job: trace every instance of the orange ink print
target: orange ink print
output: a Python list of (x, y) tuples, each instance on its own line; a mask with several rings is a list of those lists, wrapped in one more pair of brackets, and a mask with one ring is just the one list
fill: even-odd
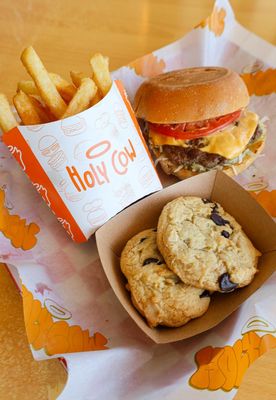
[[(103, 350), (108, 349), (106, 348), (107, 340), (101, 333), (97, 332), (91, 337), (88, 330), (84, 330), (78, 325), (70, 326), (65, 320), (54, 321), (52, 315), (46, 307), (42, 306), (39, 300), (33, 298), (32, 293), (22, 284), (23, 301), (25, 322), (27, 334), (29, 342), (35, 350), (44, 349), (47, 355), (51, 356), (55, 354), (78, 352), (84, 351)], [(55, 311), (57, 316), (59, 307), (62, 315), (65, 309), (57, 305), (54, 301), (56, 310)]]
[[(266, 334), (261, 337), (256, 332), (251, 330), (246, 332), (241, 339), (239, 339), (231, 346), (220, 347), (216, 348), (209, 346), (201, 349), (196, 353), (195, 358), (197, 366), (197, 371), (191, 377), (189, 381), (190, 385), (197, 389), (217, 390), (221, 389), (225, 391), (229, 391), (240, 386), (243, 377), (247, 369), (256, 359), (269, 350), (276, 347), (276, 338), (271, 334)], [(260, 331), (266, 329), (264, 321), (255, 318), (253, 326), (251, 317), (246, 327), (248, 330), (253, 329)], [(272, 327), (268, 325), (267, 331)], [(258, 329), (256, 325), (261, 325)]]
[(150, 78), (160, 74), (164, 72), (166, 65), (164, 60), (162, 59), (158, 60), (158, 57), (156, 56), (152, 53), (149, 54), (134, 61), (129, 64), (129, 67), (134, 69), (137, 75), (144, 76), (142, 77)]
[(252, 192), (249, 193), (262, 205), (262, 206), (272, 217), (276, 217), (276, 190), (268, 191), (269, 190), (265, 190), (258, 193)]
[(136, 153), (133, 145), (130, 139), (128, 139), (128, 144), (129, 142), (130, 149), (129, 149), (125, 146), (123, 150), (119, 151), (114, 151), (112, 155), (112, 165), (115, 172), (120, 175), (127, 173), (128, 169), (128, 165), (130, 161), (132, 162), (136, 157)]
[(240, 74), (245, 83), (247, 87), (250, 96), (253, 95), (260, 96), (264, 95), (268, 95), (276, 92), (276, 69), (271, 68), (264, 71), (261, 70), (253, 73), (246, 73)]
[[(123, 175), (127, 173), (129, 163), (134, 161), (136, 154), (134, 147), (130, 139), (128, 139), (128, 144), (124, 146), (122, 150), (111, 150), (111, 143), (107, 140), (102, 141), (88, 148), (84, 153), (86, 159), (94, 161), (88, 164), (88, 169), (80, 173), (75, 166), (66, 166), (66, 170), (70, 179), (74, 185), (78, 192), (84, 191), (97, 185), (100, 186), (110, 182), (108, 171), (108, 164), (111, 160), (111, 166), (114, 172), (118, 175)], [(96, 160), (110, 151), (112, 151), (109, 159), (104, 161), (98, 161)]]
[(93, 188), (97, 184), (100, 186), (106, 183), (110, 182), (108, 177), (105, 163), (103, 161), (98, 165), (94, 166), (93, 164), (89, 163), (89, 169), (84, 172), (82, 178), (75, 166), (70, 167), (66, 165), (66, 168), (68, 175), (78, 192), (85, 191), (89, 188)]
[(36, 245), (37, 241), (36, 235), (40, 230), (37, 224), (34, 223), (26, 224), (26, 219), (22, 219), (17, 215), (10, 215), (9, 210), (5, 206), (5, 192), (2, 190), (0, 190), (0, 230), (4, 235), (7, 238), (11, 241), (12, 245), (16, 248), (20, 248), (23, 250), (30, 250)]
[(196, 28), (203, 28), (207, 26), (208, 26), (209, 30), (213, 32), (216, 36), (221, 36), (224, 30), (225, 26), (225, 20), (226, 12), (224, 8), (219, 9), (215, 7), (211, 15), (208, 17), (195, 27)]
[[(98, 143), (90, 147), (86, 152), (86, 157), (89, 159), (94, 159), (99, 157), (103, 155), (109, 151), (111, 147), (111, 143), (107, 140), (105, 140), (103, 141)], [(98, 150), (99, 149), (101, 150)]]

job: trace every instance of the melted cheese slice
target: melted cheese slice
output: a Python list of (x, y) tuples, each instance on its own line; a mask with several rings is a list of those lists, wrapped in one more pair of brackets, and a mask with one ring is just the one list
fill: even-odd
[[(231, 124), (222, 130), (205, 137), (207, 143), (205, 147), (201, 147), (200, 150), (204, 152), (218, 154), (228, 159), (232, 159), (238, 157), (243, 152), (255, 131), (258, 124), (259, 119), (258, 115), (252, 112), (245, 111), (240, 118), (238, 126)], [(152, 143), (155, 146), (169, 145), (185, 147), (189, 147), (185, 140), (177, 139), (164, 135), (162, 135), (150, 129), (149, 134)]]

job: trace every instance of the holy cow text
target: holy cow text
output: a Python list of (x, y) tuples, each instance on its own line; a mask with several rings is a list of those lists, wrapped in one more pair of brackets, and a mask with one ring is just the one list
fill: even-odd
[[(125, 175), (127, 172), (129, 167), (129, 163), (133, 162), (136, 157), (136, 153), (133, 145), (130, 139), (128, 139), (128, 143), (121, 150), (112, 150), (112, 146), (110, 141), (104, 140), (88, 148), (85, 153), (85, 159), (90, 161), (88, 167), (85, 171), (81, 171), (74, 166), (66, 166), (66, 168), (68, 175), (78, 192), (85, 191), (98, 185), (102, 185), (110, 182), (109, 173), (109, 167), (114, 171), (116, 175)], [(99, 159), (108, 152), (110, 156), (109, 162), (104, 161)]]

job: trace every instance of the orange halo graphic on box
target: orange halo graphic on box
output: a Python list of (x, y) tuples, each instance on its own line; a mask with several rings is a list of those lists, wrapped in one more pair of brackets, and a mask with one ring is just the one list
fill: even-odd
[(99, 142), (95, 144), (95, 142), (91, 140), (85, 140), (80, 142), (75, 146), (74, 151), (74, 157), (75, 159), (80, 161), (84, 158), (88, 158), (90, 160), (98, 158), (102, 156), (110, 150), (112, 145), (110, 141), (108, 140), (102, 140)]
[[(254, 316), (247, 321), (241, 332), (243, 337), (235, 342), (233, 346), (217, 347), (208, 346), (201, 349), (196, 353), (195, 358), (197, 366), (197, 371), (191, 377), (189, 381), (190, 385), (197, 389), (217, 390), (221, 389), (225, 391), (229, 391), (240, 386), (243, 377), (247, 369), (256, 359), (269, 350), (276, 347), (276, 338), (271, 334), (276, 332), (275, 327), (270, 323), (264, 319), (258, 316)], [(260, 337), (256, 332), (270, 332)]]
[(131, 68), (135, 70), (136, 74), (144, 77), (149, 78), (153, 77), (164, 72), (165, 70), (166, 65), (164, 60), (163, 59), (159, 59), (157, 56), (152, 53), (149, 54), (134, 61), (127, 65)]
[(240, 75), (244, 81), (247, 87), (250, 96), (253, 95), (259, 96), (273, 94), (271, 93), (276, 93), (276, 69), (268, 68), (270, 69), (264, 70), (265, 71), (260, 70), (254, 73), (243, 73)]
[(226, 12), (224, 8), (218, 9), (216, 6), (213, 10), (212, 14), (204, 20), (199, 24), (194, 27), (197, 28), (203, 28), (207, 26), (208, 26), (209, 30), (215, 34), (215, 36), (221, 36), (224, 30), (225, 26), (225, 20)]
[(20, 248), (25, 251), (32, 249), (36, 245), (37, 241), (36, 235), (39, 233), (40, 229), (38, 225), (35, 223), (26, 224), (26, 219), (19, 218), (21, 217), (17, 215), (11, 215), (5, 204), (5, 194), (4, 190), (0, 189), (0, 230), (6, 238), (10, 240), (11, 244), (16, 248)]
[(63, 315), (65, 309), (54, 302), (53, 303), (56, 308), (55, 317), (59, 321), (54, 321), (53, 317), (46, 307), (41, 305), (39, 300), (34, 299), (33, 294), (22, 284), (24, 315), (27, 335), (29, 342), (35, 350), (39, 350), (44, 349), (47, 355), (51, 356), (57, 354), (69, 353), (86, 351), (101, 350), (106, 350), (107, 339), (100, 332), (95, 332), (93, 336), (90, 336), (88, 329), (84, 330), (79, 326), (77, 325), (70, 326), (63, 318), (58, 318), (58, 311)]
[(69, 119), (65, 119), (61, 121), (61, 128), (65, 136), (73, 136), (78, 135), (84, 132), (85, 131), (87, 126), (84, 118), (77, 116), (75, 117), (74, 118), (74, 122), (70, 121), (67, 120)]

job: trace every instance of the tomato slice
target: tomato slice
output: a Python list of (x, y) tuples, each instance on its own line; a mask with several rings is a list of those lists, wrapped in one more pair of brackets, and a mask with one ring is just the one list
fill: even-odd
[(196, 139), (201, 137), (206, 136), (218, 130), (222, 129), (236, 120), (240, 117), (242, 110), (237, 111), (217, 118), (202, 121), (176, 124), (157, 124), (149, 123), (151, 129), (156, 132), (163, 135), (173, 137), (177, 139)]

